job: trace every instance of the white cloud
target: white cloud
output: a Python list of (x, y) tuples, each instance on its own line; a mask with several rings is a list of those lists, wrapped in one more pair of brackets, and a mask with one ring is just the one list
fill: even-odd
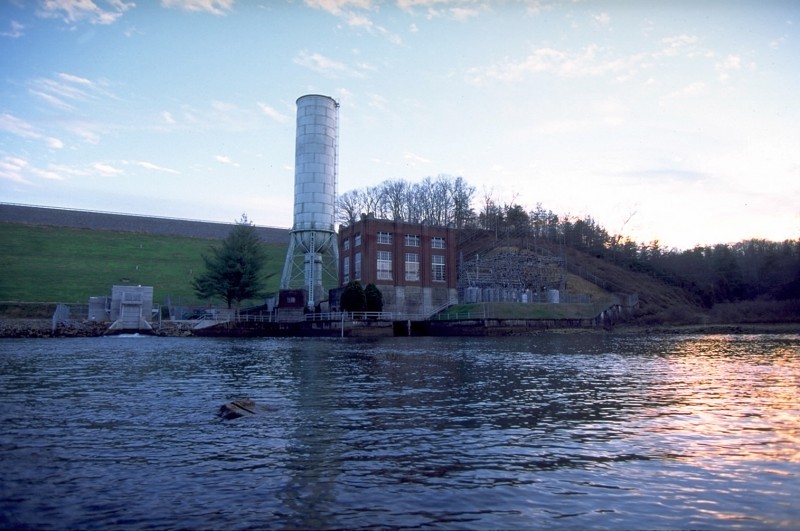
[(14, 20), (10, 21), (10, 30), (6, 31), (0, 32), (0, 36), (12, 38), (18, 38), (24, 35), (23, 30), (26, 26)]
[(176, 170), (157, 165), (153, 163), (146, 161), (136, 161), (131, 163), (146, 169), (165, 173), (176, 174), (180, 174), (180, 172)]
[(592, 17), (593, 20), (596, 25), (602, 27), (609, 27), (611, 19), (608, 13), (603, 12)]
[(97, 172), (93, 169), (88, 169), (79, 167), (69, 166), (61, 164), (50, 164), (49, 167), (52, 170), (57, 172), (61, 174), (65, 174), (71, 176), (75, 176), (79, 177), (90, 176)]
[(692, 51), (699, 40), (697, 36), (682, 34), (676, 36), (666, 37), (661, 40), (662, 46), (661, 50), (655, 54), (658, 56), (678, 56), (676, 55), (687, 53)]
[(485, 10), (489, 7), (487, 3), (479, 2), (472, 0), (397, 0), (397, 6), (411, 14), (415, 14), (415, 8), (422, 8), (427, 19), (445, 18), (462, 22), (480, 16), (481, 10)]
[(0, 130), (6, 131), (22, 138), (24, 138), (42, 141), (49, 147), (55, 149), (60, 149), (64, 147), (64, 143), (60, 139), (46, 135), (40, 131), (31, 124), (8, 113), (0, 114)]
[(104, 99), (117, 99), (106, 87), (103, 82), (95, 82), (86, 78), (63, 72), (49, 78), (36, 78), (29, 82), (29, 93), (39, 98), (53, 106), (65, 110), (74, 110), (79, 103)]
[(375, 26), (371, 19), (366, 16), (362, 14), (353, 13), (349, 13), (346, 18), (347, 24), (352, 27), (360, 27), (369, 31), (373, 31)]
[(604, 50), (593, 43), (579, 52), (571, 52), (550, 48), (540, 48), (535, 50), (525, 58), (519, 61), (508, 61), (499, 65), (493, 65), (487, 68), (476, 68), (468, 71), (468, 79), (474, 83), (480, 83), (488, 79), (494, 79), (504, 81), (516, 81), (532, 74), (549, 73), (562, 77), (572, 77), (595, 76), (607, 74), (613, 74), (626, 78), (639, 69), (646, 58), (646, 54), (637, 54), (629, 56), (604, 58)]
[(29, 172), (38, 177), (49, 180), (53, 180), (60, 181), (64, 179), (61, 175), (53, 171), (40, 169), (39, 168), (31, 167), (29, 170)]
[(75, 107), (54, 95), (49, 93), (31, 89), (30, 88), (29, 93), (43, 100), (47, 103), (54, 107), (60, 108), (64, 110), (74, 110)]
[(323, 10), (334, 15), (341, 15), (347, 8), (372, 9), (372, 0), (304, 0), (307, 6)]
[(124, 173), (124, 171), (107, 164), (98, 162), (93, 164), (92, 167), (96, 172), (103, 176), (111, 177), (120, 175)]
[(550, 9), (551, 6), (544, 3), (544, 0), (526, 0), (523, 2), (527, 5), (526, 9), (527, 13), (531, 15), (535, 15), (540, 13), (544, 10)]
[(407, 151), (403, 153), (403, 158), (407, 163), (413, 167), (419, 164), (432, 162), (426, 158), (412, 152)]
[(240, 165), (232, 160), (229, 156), (225, 155), (215, 155), (215, 160), (223, 164), (231, 165), (231, 166), (235, 167), (239, 167)]
[(20, 184), (33, 184), (23, 176), (23, 172), (28, 164), (27, 160), (18, 157), (6, 156), (2, 159), (0, 159), (0, 178)]
[(104, 0), (99, 5), (92, 0), (42, 0), (36, 10), (36, 16), (47, 18), (60, 18), (65, 22), (69, 24), (83, 21), (87, 21), (92, 24), (100, 24), (105, 25), (114, 23), (129, 9), (135, 6), (135, 3), (121, 0)]
[(399, 36), (389, 31), (384, 27), (376, 24), (364, 11), (374, 11), (375, 7), (372, 0), (304, 0), (306, 5), (313, 8), (320, 9), (344, 20), (347, 25), (353, 28), (362, 29), (373, 35), (380, 35), (386, 37), (392, 42), (399, 45), (402, 41)]
[(102, 127), (98, 124), (79, 122), (69, 123), (65, 124), (66, 129), (80, 138), (84, 141), (90, 144), (99, 144), (101, 138), (98, 130)]
[(295, 63), (318, 73), (329, 76), (334, 76), (343, 75), (353, 77), (364, 77), (363, 73), (341, 62), (334, 60), (319, 53), (309, 53), (305, 51), (301, 51), (294, 59)]
[(93, 82), (88, 79), (82, 77), (67, 73), (62, 72), (58, 74), (58, 77), (66, 81), (81, 85), (92, 87), (95, 85)]
[(289, 116), (281, 113), (268, 104), (260, 102), (256, 102), (258, 106), (263, 113), (270, 118), (278, 122), (284, 123), (289, 120)]
[(41, 138), (40, 134), (35, 132), (32, 125), (27, 122), (9, 114), (5, 113), (6, 114), (0, 114), (0, 130), (7, 131), (23, 138)]
[[(567, 78), (573, 78), (593, 76), (611, 76), (615, 82), (624, 82), (666, 60), (677, 57), (698, 58), (709, 62), (719, 56), (712, 50), (698, 48), (699, 38), (693, 35), (682, 34), (663, 38), (656, 49), (627, 55), (620, 55), (612, 48), (603, 47), (596, 44), (590, 44), (579, 50), (574, 51), (552, 47), (542, 47), (535, 49), (522, 59), (510, 59), (488, 66), (469, 69), (465, 75), (468, 82), (479, 84), (492, 80), (497, 80), (507, 82), (518, 81), (532, 75), (549, 74)], [(755, 62), (745, 65), (740, 55), (729, 54), (723, 60), (718, 60), (714, 66), (721, 80), (727, 80), (731, 72), (745, 67), (752, 70), (756, 68)]]
[(715, 68), (719, 75), (720, 80), (724, 82), (729, 79), (731, 71), (742, 69), (742, 62), (740, 56), (731, 54), (721, 61), (716, 63)]
[(449, 12), (452, 18), (458, 21), (464, 21), (470, 18), (476, 17), (480, 14), (479, 10), (472, 8), (454, 7), (449, 9)]
[(172, 125), (176, 124), (176, 121), (172, 114), (168, 111), (164, 111), (161, 115), (163, 119), (167, 124)]
[(61, 149), (64, 147), (64, 143), (59, 139), (54, 137), (47, 137), (46, 136), (45, 141), (48, 146), (49, 147), (53, 149)]
[(176, 8), (191, 12), (205, 12), (217, 15), (225, 15), (233, 8), (234, 0), (161, 0), (162, 7), (169, 8)]
[(436, 6), (451, 4), (476, 4), (475, 0), (397, 0), (397, 6), (405, 10), (409, 10), (415, 7), (422, 7), (430, 9)]
[(30, 164), (25, 158), (11, 156), (7, 156), (0, 160), (0, 179), (10, 180), (19, 184), (34, 185), (37, 179), (43, 179), (49, 181), (63, 181), (65, 176), (80, 177), (100, 176), (111, 177), (122, 175), (124, 171), (107, 163), (97, 162), (87, 166), (71, 166), (55, 164), (50, 164), (47, 169), (37, 167)]

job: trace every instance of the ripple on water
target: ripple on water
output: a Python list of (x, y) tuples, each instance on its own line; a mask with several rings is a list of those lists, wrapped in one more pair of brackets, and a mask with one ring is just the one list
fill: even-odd
[[(800, 338), (796, 336), (719, 336), (645, 337), (547, 334), (528, 338), (400, 338), (385, 340), (209, 340), (143, 337), (63, 340), (6, 340), (0, 344), (0, 464), (0, 527), (75, 528), (236, 528), (259, 527), (322, 528), (388, 527), (503, 528), (557, 527), (576, 528), (706, 527), (791, 528), (800, 526), (800, 515), (792, 502), (800, 495), (800, 410)], [(266, 406), (264, 414), (225, 422), (215, 415), (220, 403), (247, 396)]]

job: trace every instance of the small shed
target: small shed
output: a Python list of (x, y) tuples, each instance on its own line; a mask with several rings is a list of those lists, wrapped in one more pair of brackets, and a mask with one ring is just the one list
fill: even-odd
[(153, 305), (153, 286), (138, 286), (116, 285), (112, 287), (110, 309), (110, 318), (113, 322), (108, 331), (151, 331), (152, 327), (148, 321), (151, 317)]

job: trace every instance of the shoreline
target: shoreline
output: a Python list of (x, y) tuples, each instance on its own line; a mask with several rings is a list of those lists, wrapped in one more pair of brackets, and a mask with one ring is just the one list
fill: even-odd
[[(65, 338), (113, 336), (115, 333), (107, 334), (110, 323), (102, 323), (86, 320), (71, 320), (58, 322), (54, 329), (52, 319), (0, 318), (0, 338)], [(162, 337), (193, 337), (191, 325), (181, 322), (167, 321), (161, 327), (150, 332), (139, 332), (148, 335)]]
[[(800, 334), (800, 323), (732, 323), (728, 324), (654, 325), (622, 324), (608, 330), (601, 328), (557, 328), (529, 328), (524, 326), (507, 328), (493, 337), (500, 337), (506, 335), (532, 335), (544, 333), (563, 333), (567, 334), (584, 333), (631, 335), (736, 335), (759, 334)], [(54, 329), (52, 319), (14, 319), (0, 318), (0, 338), (55, 338), (112, 336), (116, 334), (107, 334), (109, 323), (99, 323), (91, 321), (66, 321), (58, 322)], [(213, 334), (196, 333), (190, 323), (178, 321), (165, 321), (151, 332), (141, 333), (158, 337), (246, 337), (236, 333), (227, 334), (218, 332)], [(453, 329), (453, 336), (462, 335)]]

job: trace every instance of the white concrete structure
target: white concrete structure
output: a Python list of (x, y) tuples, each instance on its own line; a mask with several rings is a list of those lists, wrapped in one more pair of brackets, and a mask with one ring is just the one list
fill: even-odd
[(152, 327), (148, 321), (151, 320), (153, 304), (153, 286), (146, 286), (113, 285), (110, 309), (110, 318), (113, 322), (108, 330), (129, 331), (151, 331)]
[(338, 250), (335, 229), (335, 205), (337, 186), (338, 156), (338, 103), (330, 97), (321, 95), (306, 95), (297, 99), (297, 118), (295, 164), (295, 188), (294, 221), (288, 250), (281, 280), (281, 289), (305, 289), (307, 293), (308, 308), (312, 309), (327, 297), (323, 285), (335, 286), (337, 282)]

